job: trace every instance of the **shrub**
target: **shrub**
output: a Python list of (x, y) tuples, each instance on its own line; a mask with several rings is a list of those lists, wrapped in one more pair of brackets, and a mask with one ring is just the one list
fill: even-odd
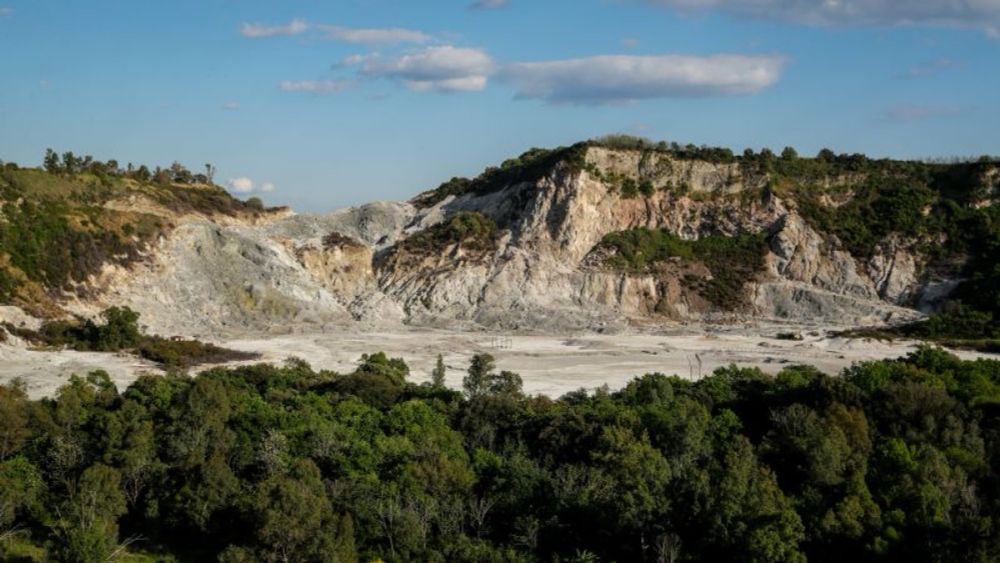
[(204, 343), (194, 340), (172, 340), (155, 337), (145, 337), (138, 346), (137, 350), (138, 356), (171, 369), (186, 369), (200, 365), (253, 360), (259, 358), (260, 354), (222, 348), (209, 343)]

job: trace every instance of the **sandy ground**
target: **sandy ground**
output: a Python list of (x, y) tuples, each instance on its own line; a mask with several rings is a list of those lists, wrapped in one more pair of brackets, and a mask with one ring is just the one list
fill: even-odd
[(129, 355), (91, 352), (59, 351), (37, 351), (7, 344), (0, 344), (0, 385), (19, 377), (25, 384), (29, 395), (33, 399), (53, 395), (58, 388), (67, 383), (72, 375), (84, 375), (92, 371), (100, 369), (107, 371), (118, 389), (122, 391), (143, 372), (163, 373), (156, 365)]
[[(916, 347), (916, 342), (882, 342), (810, 336), (799, 342), (774, 339), (777, 330), (764, 335), (733, 329), (708, 332), (692, 331), (663, 334), (548, 336), (510, 336), (417, 329), (382, 333), (334, 333), (252, 337), (218, 342), (226, 347), (263, 353), (262, 362), (281, 362), (290, 357), (302, 358), (318, 369), (350, 371), (363, 353), (383, 351), (392, 356), (404, 358), (411, 368), (411, 381), (426, 382), (438, 354), (443, 354), (448, 369), (447, 384), (458, 388), (472, 354), (486, 352), (496, 356), (498, 368), (514, 371), (523, 376), (525, 392), (555, 397), (580, 388), (593, 389), (606, 385), (616, 390), (638, 375), (655, 371), (693, 379), (710, 373), (718, 367), (728, 365), (755, 366), (772, 373), (793, 364), (809, 364), (833, 375), (856, 361), (901, 357)], [(0, 344), (0, 384), (19, 376), (27, 383), (31, 397), (49, 396), (74, 373), (82, 374), (94, 369), (105, 369), (122, 390), (142, 372), (159, 372), (153, 365), (128, 356), (94, 353), (35, 351)], [(990, 357), (963, 351), (962, 358)]]

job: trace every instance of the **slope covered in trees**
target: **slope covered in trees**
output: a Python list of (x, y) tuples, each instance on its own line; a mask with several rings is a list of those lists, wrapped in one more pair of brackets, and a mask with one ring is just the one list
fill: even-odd
[(753, 369), (725, 368), (696, 383), (654, 373), (638, 378), (620, 392), (574, 393), (557, 400), (522, 395), (518, 375), (498, 370), (489, 356), (477, 356), (466, 374), (464, 393), (407, 382), (407, 364), (379, 353), (364, 357), (354, 373), (316, 372), (303, 362), (213, 370), (197, 376), (144, 377), (120, 394), (100, 372), (72, 380), (52, 399), (30, 402), (16, 385), (0, 389), (0, 548), (13, 560), (102, 561), (119, 548), (139, 560), (230, 561), (724, 561), (956, 561), (991, 561), (1000, 557), (1000, 361), (964, 362), (937, 349), (923, 348), (904, 359), (860, 364), (833, 378), (808, 367), (788, 367), (773, 378)]

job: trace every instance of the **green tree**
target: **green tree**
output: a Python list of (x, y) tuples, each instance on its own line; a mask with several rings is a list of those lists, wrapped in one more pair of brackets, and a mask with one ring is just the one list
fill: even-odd
[(100, 313), (105, 323), (97, 328), (97, 335), (96, 348), (99, 350), (114, 351), (137, 346), (141, 340), (141, 332), (138, 326), (139, 314), (126, 307), (112, 307)]
[(495, 360), (492, 355), (483, 353), (474, 355), (471, 361), (468, 370), (467, 375), (463, 380), (463, 388), (467, 397), (471, 399), (483, 395), (489, 391), (489, 381), (495, 369)]
[(44, 169), (48, 172), (56, 175), (62, 171), (58, 154), (49, 147), (46, 151), (43, 162)]
[(254, 519), (257, 527), (255, 538), (258, 545), (257, 551), (263, 561), (284, 563), (291, 562), (330, 562), (335, 563), (356, 561), (353, 525), (349, 516), (335, 514), (327, 494), (319, 470), (310, 460), (295, 460), (288, 475), (277, 475), (266, 480), (258, 486), (254, 498)]
[[(41, 475), (35, 466), (23, 457), (16, 457), (0, 463), (0, 544), (4, 541), (6, 535), (24, 524), (25, 516), (32, 512), (39, 512), (39, 499), (45, 488)], [(1, 545), (0, 546), (0, 555), (4, 554)]]
[(444, 387), (445, 385), (446, 367), (442, 355), (438, 353), (435, 366), (431, 373), (431, 381), (433, 386), (438, 387)]
[(29, 424), (29, 405), (23, 381), (16, 380), (8, 384), (0, 386), (0, 421), (4, 421), (0, 425), (0, 462), (19, 452), (32, 433)]
[(125, 498), (120, 488), (120, 476), (116, 469), (97, 463), (84, 471), (74, 493), (62, 506), (59, 512), (60, 517), (55, 524), (55, 540), (49, 555), (54, 561), (79, 563), (104, 562), (111, 558), (118, 545), (118, 519), (126, 510)]

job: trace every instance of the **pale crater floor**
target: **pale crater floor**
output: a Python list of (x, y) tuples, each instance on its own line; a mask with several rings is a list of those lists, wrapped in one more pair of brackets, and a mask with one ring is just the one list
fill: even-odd
[[(215, 342), (227, 347), (261, 353), (263, 362), (279, 363), (290, 357), (303, 358), (315, 368), (346, 372), (352, 370), (361, 354), (382, 351), (394, 357), (403, 357), (411, 369), (410, 381), (426, 382), (438, 354), (443, 354), (448, 369), (447, 384), (458, 389), (471, 355), (486, 352), (496, 356), (498, 368), (514, 371), (523, 376), (525, 392), (555, 397), (580, 388), (591, 390), (606, 385), (614, 391), (636, 376), (655, 371), (695, 379), (725, 365), (754, 366), (772, 374), (789, 365), (810, 364), (832, 375), (858, 361), (901, 357), (916, 348), (916, 342), (885, 342), (827, 337), (816, 333), (807, 334), (802, 342), (775, 339), (782, 327), (763, 329), (732, 328), (698, 329), (687, 327), (669, 333), (655, 334), (645, 333), (606, 335), (592, 334), (555, 336), (535, 335), (512, 335), (420, 329), (360, 333), (347, 331), (251, 336)], [(142, 372), (161, 373), (154, 365), (125, 355), (53, 351), (34, 351), (4, 343), (0, 347), (0, 384), (22, 377), (32, 397), (50, 396), (74, 374), (84, 374), (93, 369), (105, 369), (121, 391)], [(962, 358), (997, 357), (969, 352), (957, 352)]]

